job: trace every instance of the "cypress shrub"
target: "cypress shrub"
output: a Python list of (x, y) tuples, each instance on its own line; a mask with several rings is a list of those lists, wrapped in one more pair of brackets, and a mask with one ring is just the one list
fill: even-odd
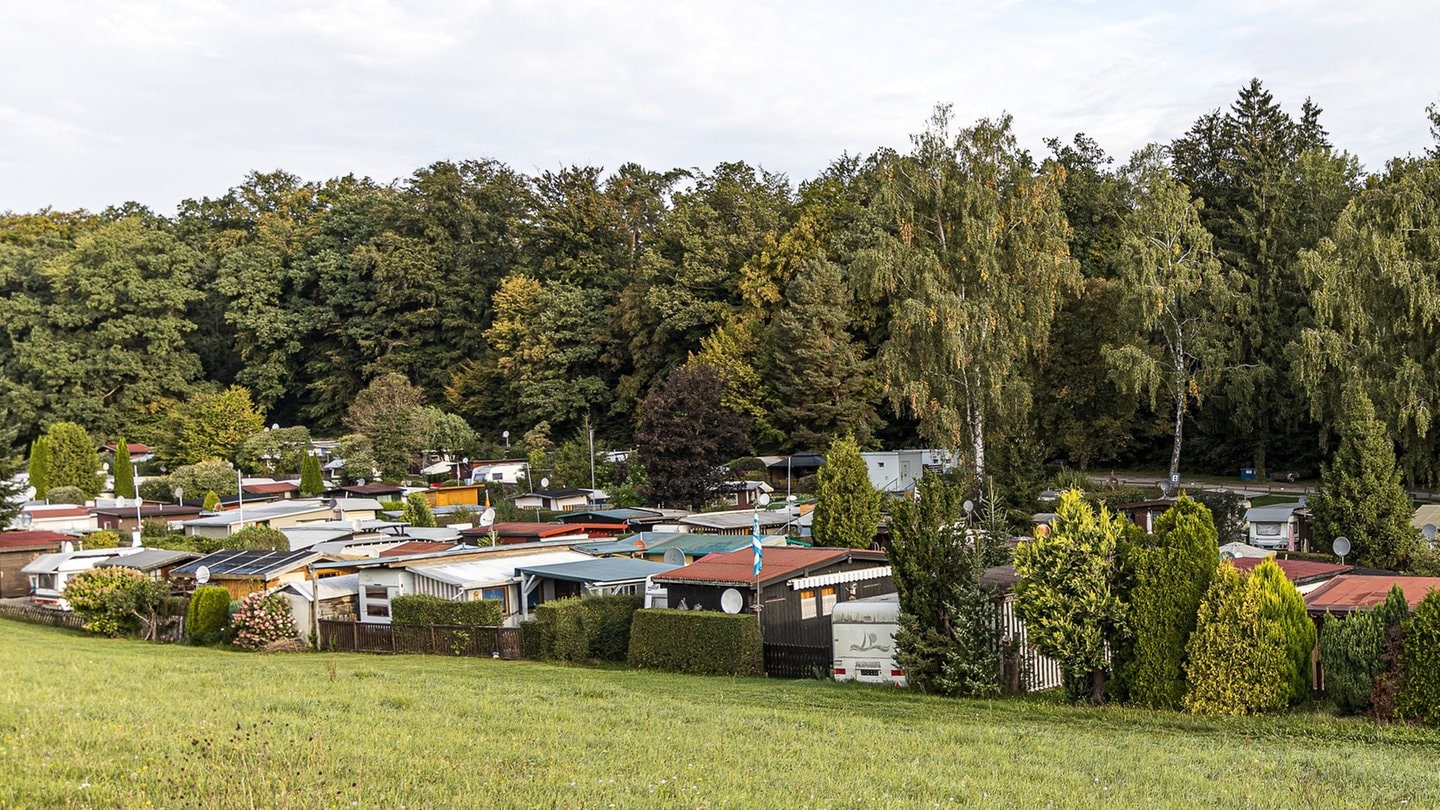
[(644, 597), (636, 595), (589, 596), (582, 600), (584, 625), (590, 657), (603, 661), (623, 662), (627, 660), (634, 613), (643, 606)]
[(1246, 582), (1247, 589), (1255, 594), (1262, 637), (1283, 651), (1285, 656), (1284, 682), (1287, 686), (1286, 704), (1298, 703), (1308, 696), (1312, 680), (1311, 657), (1316, 641), (1316, 632), (1314, 623), (1307, 614), (1303, 598), (1272, 559), (1267, 559), (1256, 567)]
[(1421, 601), (1406, 626), (1400, 655), (1405, 675), (1400, 685), (1397, 703), (1397, 716), (1406, 719), (1415, 719), (1430, 725), (1440, 724), (1440, 591), (1431, 590)]
[(1184, 670), (1186, 645), (1195, 628), (1198, 610), (1216, 570), (1217, 535), (1209, 508), (1183, 495), (1156, 523), (1156, 546), (1136, 548), (1134, 555), (1135, 580), (1130, 597), (1129, 621), (1133, 642), (1127, 660), (1117, 655), (1116, 676), (1133, 702), (1156, 708), (1175, 708), (1181, 705), (1187, 689)]
[(1326, 692), (1338, 710), (1345, 714), (1361, 714), (1369, 709), (1376, 676), (1381, 673), (1381, 661), (1385, 646), (1385, 625), (1379, 609), (1353, 613), (1349, 617), (1327, 616), (1320, 637), (1320, 656), (1325, 678)]
[(1184, 708), (1197, 714), (1242, 715), (1284, 709), (1291, 691), (1286, 651), (1262, 630), (1258, 594), (1227, 561), (1218, 568), (1199, 610), (1196, 627), (1187, 646), (1186, 673), (1190, 688), (1184, 699)]
[(497, 600), (456, 601), (428, 595), (405, 595), (396, 597), (391, 601), (392, 623), (400, 625), (437, 625), (498, 626), (503, 620), (503, 603)]
[(228, 622), (231, 599), (228, 590), (219, 586), (206, 585), (196, 588), (191, 598), (186, 618), (186, 634), (194, 643), (209, 643), (217, 638)]
[(710, 611), (688, 611), (665, 609), (642, 609), (635, 611), (631, 632), (628, 660), (631, 666), (692, 674), (723, 675), (757, 675), (763, 673), (763, 648), (757, 618), (749, 615), (734, 615)]

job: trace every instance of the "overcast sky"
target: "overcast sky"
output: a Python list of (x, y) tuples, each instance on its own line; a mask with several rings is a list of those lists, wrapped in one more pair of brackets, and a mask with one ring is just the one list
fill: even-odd
[(1432, 145), (1424, 109), (1440, 97), (1440, 65), (1433, 52), (1440, 11), (1434, 0), (1216, 0), (1212, 2), (1028, 2), (1000, 0), (853, 2), (806, 0), (467, 2), (200, 0), (164, 2), (9, 0), (0, 7), (0, 210), (91, 209), (133, 200), (169, 215), (183, 198), (221, 195), (252, 170), (284, 169), (312, 181), (353, 173), (389, 183), (437, 160), (496, 158), (527, 174), (579, 163), (612, 169), (629, 160), (657, 170), (743, 160), (803, 181), (845, 152), (866, 154), (882, 146), (904, 149), (937, 102), (953, 103), (957, 123), (1011, 112), (1023, 146), (1043, 156), (1043, 139), (1085, 132), (1118, 159), (1147, 142), (1178, 137), (1202, 113), (1231, 104), (1242, 84), (1257, 76), (1292, 115), (1308, 95), (1320, 105), (1334, 144), (1357, 155), (1368, 170)]

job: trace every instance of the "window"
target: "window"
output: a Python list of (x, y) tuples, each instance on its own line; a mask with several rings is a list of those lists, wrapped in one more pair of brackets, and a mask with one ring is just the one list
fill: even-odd
[(1254, 523), (1255, 532), (1256, 536), (1277, 537), (1281, 535), (1281, 524), (1275, 523)]
[(830, 616), (837, 601), (836, 590), (833, 586), (831, 587), (826, 587), (822, 589), (820, 598), (822, 615)]
[(366, 616), (387, 618), (391, 616), (389, 602), (373, 603), (373, 602), (366, 605)]
[(500, 588), (486, 588), (479, 591), (472, 591), (471, 595), (473, 599), (493, 600), (499, 602), (502, 607), (502, 614), (508, 614), (507, 593), (507, 589), (502, 587)]
[(367, 601), (371, 600), (388, 601), (389, 598), (387, 586), (379, 585), (367, 585), (365, 589), (365, 597)]
[(800, 597), (801, 619), (813, 619), (817, 617), (817, 608), (814, 590), (801, 590)]
[(492, 480), (497, 481), (503, 481), (503, 473), (499, 472), (494, 472), (496, 473), (492, 473)]

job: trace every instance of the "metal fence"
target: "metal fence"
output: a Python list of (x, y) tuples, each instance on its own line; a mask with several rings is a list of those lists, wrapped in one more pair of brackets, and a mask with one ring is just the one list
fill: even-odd
[(763, 644), (764, 660), (764, 671), (767, 676), (785, 678), (830, 678), (833, 662), (833, 645), (811, 645), (791, 643), (767, 642)]
[(320, 650), (392, 654), (428, 654), (479, 657), (496, 657), (509, 660), (523, 658), (520, 628), (450, 625), (396, 625), (328, 620), (320, 619), (318, 645)]

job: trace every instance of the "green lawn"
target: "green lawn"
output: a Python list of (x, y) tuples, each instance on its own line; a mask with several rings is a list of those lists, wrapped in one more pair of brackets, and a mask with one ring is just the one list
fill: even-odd
[(1049, 700), (949, 701), (894, 690), (809, 681), (709, 678), (444, 657), (387, 657), (326, 653), (271, 656), (107, 640), (0, 619), (0, 807), (674, 807), (925, 807), (995, 803), (996, 807), (1197, 806), (1325, 807), (1440, 806), (1440, 733), (1307, 713), (1269, 719), (1219, 720), (1133, 710), (1072, 708)]

